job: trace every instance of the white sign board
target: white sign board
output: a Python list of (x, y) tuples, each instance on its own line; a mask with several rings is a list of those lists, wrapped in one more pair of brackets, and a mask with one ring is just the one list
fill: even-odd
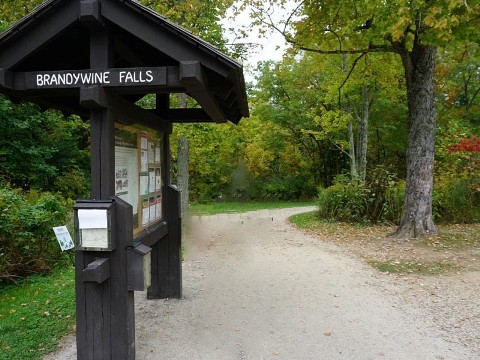
[(62, 251), (68, 250), (74, 248), (74, 243), (66, 226), (62, 226), (58, 227), (53, 227), (56, 236)]

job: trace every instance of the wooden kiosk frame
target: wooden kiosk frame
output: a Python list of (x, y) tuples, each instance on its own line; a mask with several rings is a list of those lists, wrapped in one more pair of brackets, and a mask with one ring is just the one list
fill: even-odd
[[(238, 122), (249, 115), (242, 66), (189, 32), (133, 0), (47, 0), (30, 14), (0, 35), (0, 91), (17, 101), (32, 101), (44, 109), (52, 108), (90, 120), (91, 132), (91, 200), (77, 203), (76, 209), (82, 211), (92, 206), (110, 211), (112, 247), (105, 251), (76, 248), (77, 355), (78, 359), (135, 359), (135, 350), (133, 291), (147, 286), (136, 284), (143, 279), (134, 259), (137, 254), (144, 255), (151, 250), (151, 284), (148, 288), (148, 299), (181, 298), (181, 222), (178, 190), (170, 184), (169, 137), (174, 123), (200, 122)], [(137, 188), (124, 179), (119, 183), (122, 176), (128, 176), (128, 170), (119, 169), (115, 162), (116, 123), (122, 126), (140, 126), (155, 132), (161, 139), (157, 144), (159, 156), (155, 179), (162, 185), (154, 189), (158, 212), (133, 226), (134, 207), (117, 190), (123, 186), (131, 186), (132, 200)], [(171, 93), (187, 93), (200, 107), (192, 109), (175, 109), (170, 106)], [(156, 94), (156, 107), (148, 110), (136, 106), (136, 102), (148, 94)], [(143, 195), (150, 196), (151, 188), (147, 189)]]

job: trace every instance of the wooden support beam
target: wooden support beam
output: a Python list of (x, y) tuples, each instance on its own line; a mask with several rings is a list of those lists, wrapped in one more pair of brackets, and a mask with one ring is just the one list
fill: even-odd
[(110, 262), (108, 258), (99, 258), (88, 264), (86, 268), (83, 271), (83, 282), (95, 282), (99, 284), (103, 283), (110, 278)]
[(90, 29), (98, 28), (105, 26), (102, 18), (100, 9), (101, 5), (98, 0), (81, 0), (80, 3), (80, 9), (79, 20)]
[(7, 89), (13, 90), (14, 88), (14, 79), (15, 81), (14, 73), (5, 69), (0, 69), (0, 87)]
[(213, 94), (209, 93), (207, 79), (203, 72), (201, 63), (197, 61), (180, 62), (180, 74), (179, 76), (181, 83), (185, 85), (188, 94), (198, 102), (198, 103), (215, 122), (227, 122), (226, 115), (220, 107)]
[(91, 109), (107, 108), (108, 106), (107, 96), (103, 87), (97, 86), (91, 86), (89, 87), (82, 87), (80, 90), (80, 104), (84, 107)]
[(170, 109), (170, 94), (168, 93), (157, 93), (156, 96), (156, 109), (159, 111), (167, 110)]
[[(42, 19), (41, 23), (36, 24), (36, 29), (30, 29), (29, 33), (24, 33), (8, 46), (9, 47), (0, 53), (0, 68), (4, 68), (8, 69), (13, 68), (19, 63), (28, 57), (47, 43), (57, 35), (69, 27), (73, 23), (79, 20), (79, 7), (77, 1), (64, 1), (61, 7), (57, 7), (46, 19)], [(7, 30), (2, 40), (6, 40), (10, 36), (17, 36), (16, 32), (9, 33)], [(44, 11), (48, 11), (47, 6)], [(37, 20), (31, 19), (32, 22)]]
[(144, 232), (137, 236), (136, 236), (135, 240), (140, 242), (150, 247), (152, 247), (156, 245), (162, 239), (168, 234), (168, 223), (164, 221), (156, 225), (153, 229), (149, 229), (149, 231), (148, 232)]
[(186, 123), (209, 122), (215, 122), (205, 111), (204, 109), (198, 108), (194, 108), (180, 109), (174, 108), (176, 109), (160, 110), (150, 110), (151, 112), (172, 123)]
[(136, 123), (144, 125), (158, 131), (166, 133), (172, 133), (172, 127), (170, 123), (164, 119), (161, 118), (157, 115), (145, 109), (143, 109), (128, 101), (119, 96), (112, 95), (110, 98), (110, 106), (115, 112), (115, 118), (119, 121), (125, 124), (132, 124)]

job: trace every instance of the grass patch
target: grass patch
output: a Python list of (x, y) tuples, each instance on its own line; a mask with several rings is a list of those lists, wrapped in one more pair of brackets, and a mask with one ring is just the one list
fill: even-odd
[(437, 261), (425, 262), (419, 262), (414, 260), (410, 261), (406, 260), (392, 260), (385, 262), (370, 260), (366, 262), (369, 263), (368, 264), (382, 272), (388, 273), (403, 274), (435, 275), (447, 273), (454, 270), (458, 270), (458, 268), (452, 264)]
[(312, 229), (314, 226), (319, 224), (319, 220), (317, 215), (317, 211), (313, 211), (311, 212), (303, 213), (294, 215), (289, 218), (289, 221), (301, 229)]
[(75, 323), (75, 301), (74, 268), (59, 270), (48, 276), (31, 276), (17, 285), (0, 286), (0, 359), (41, 359), (43, 355), (56, 349), (58, 340), (64, 335), (73, 331)]
[(426, 245), (438, 251), (446, 249), (458, 250), (462, 250), (480, 247), (480, 222), (475, 224), (451, 224), (438, 226), (439, 234), (434, 237), (430, 237), (426, 239)]
[(213, 215), (223, 213), (239, 213), (267, 209), (289, 208), (303, 206), (312, 206), (316, 205), (315, 202), (213, 202), (215, 203), (201, 204), (191, 204), (189, 207), (190, 214), (195, 215)]
[(337, 240), (344, 240), (348, 241), (353, 238), (358, 239), (367, 239), (380, 234), (389, 232), (389, 227), (382, 225), (374, 225), (356, 224), (332, 221), (330, 221), (323, 219), (319, 219), (317, 210), (312, 212), (302, 213), (294, 215), (289, 218), (290, 222), (299, 228), (324, 238), (334, 238)]

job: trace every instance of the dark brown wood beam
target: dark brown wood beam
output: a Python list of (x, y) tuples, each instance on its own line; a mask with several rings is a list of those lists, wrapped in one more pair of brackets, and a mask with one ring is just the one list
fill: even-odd
[(108, 108), (108, 103), (107, 94), (105, 93), (105, 89), (99, 86), (93, 86), (89, 87), (84, 87), (80, 89), (80, 102), (81, 106), (91, 109)]
[(5, 39), (11, 36), (17, 39), (9, 45), (9, 47), (0, 53), (0, 68), (10, 69), (14, 67), (23, 60), (29, 57), (29, 56), (71, 25), (79, 19), (79, 3), (76, 1), (64, 1), (61, 6), (54, 9), (48, 18), (36, 24), (36, 30), (30, 29), (29, 33), (22, 33), (22, 36), (16, 36), (18, 32), (6, 33)]
[(90, 29), (95, 28), (103, 27), (104, 23), (102, 17), (101, 18), (100, 4), (99, 0), (80, 0), (80, 9), (79, 20)]
[(210, 117), (214, 122), (224, 122), (227, 120), (225, 115), (214, 95), (209, 92), (207, 79), (203, 72), (201, 63), (197, 61), (180, 62), (180, 80), (185, 86), (189, 95), (194, 98)]
[(166, 133), (172, 133), (172, 127), (171, 123), (155, 114), (145, 109), (143, 109), (117, 95), (110, 95), (109, 98), (110, 102), (109, 105), (115, 112), (116, 119), (125, 124), (132, 124), (136, 123), (141, 124), (158, 131)]
[(160, 110), (158, 109), (149, 111), (172, 123), (187, 123), (210, 122), (215, 122), (203, 109), (197, 108), (193, 108), (189, 109), (176, 109)]

